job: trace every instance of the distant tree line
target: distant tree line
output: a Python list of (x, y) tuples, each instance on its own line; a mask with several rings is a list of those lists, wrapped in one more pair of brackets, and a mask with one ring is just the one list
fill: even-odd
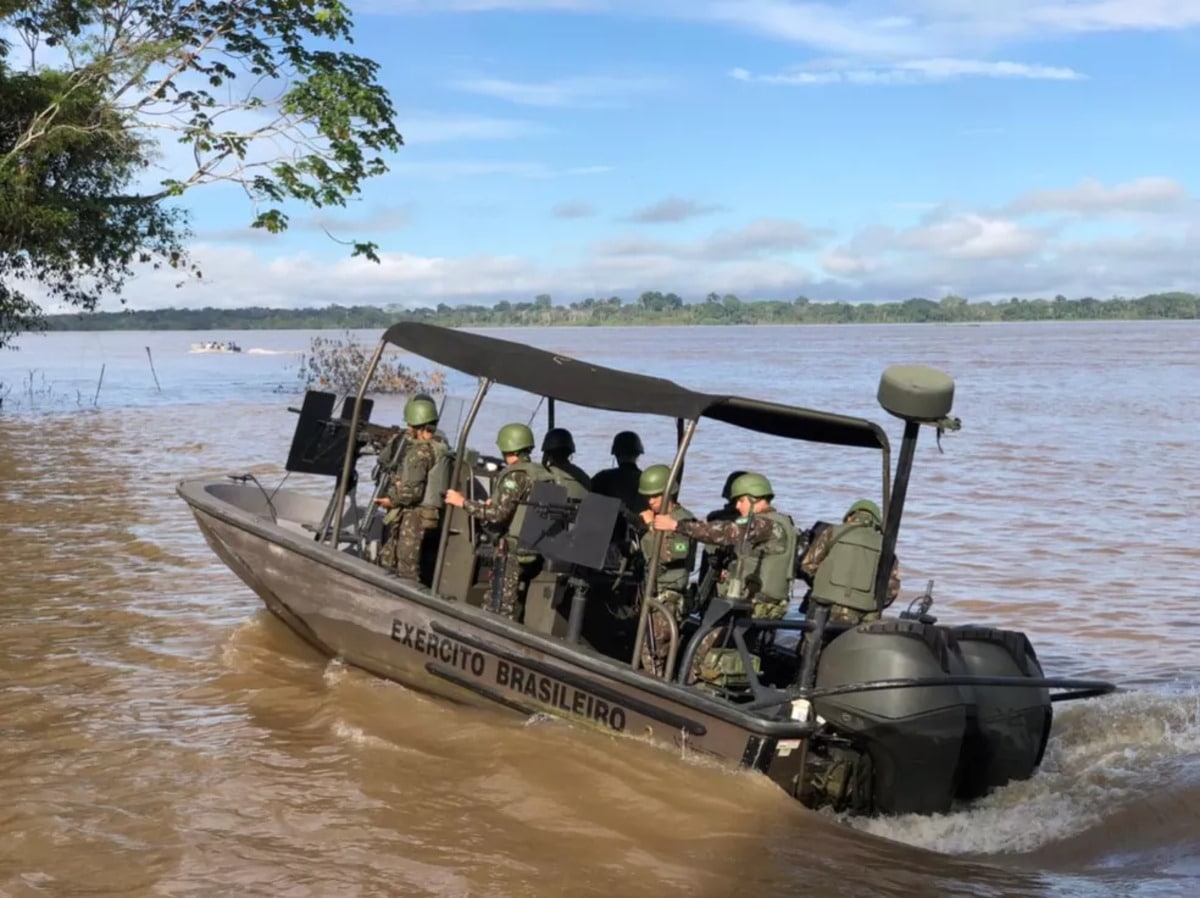
[(531, 302), (500, 301), (491, 306), (439, 304), (435, 307), (410, 308), (366, 306), (284, 309), (255, 307), (231, 309), (174, 309), (69, 314), (46, 316), (47, 330), (189, 330), (382, 328), (398, 321), (420, 321), (455, 327), (544, 326), (901, 323), (972, 323), (1014, 321), (1175, 319), (1200, 318), (1200, 295), (1180, 292), (1152, 294), (1136, 298), (1115, 297), (1108, 299), (1057, 297), (974, 302), (953, 294), (936, 301), (923, 298), (884, 303), (815, 302), (802, 295), (791, 301), (741, 299), (735, 295), (710, 293), (702, 302), (685, 303), (678, 294), (651, 291), (628, 303), (616, 296), (605, 299), (590, 298), (567, 304), (553, 304), (551, 296), (542, 293)]

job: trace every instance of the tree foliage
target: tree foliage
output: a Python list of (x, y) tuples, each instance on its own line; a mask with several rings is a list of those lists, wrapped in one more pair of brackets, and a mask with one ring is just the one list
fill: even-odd
[[(194, 187), (221, 183), (239, 186), (250, 202), (250, 226), (277, 233), (288, 227), (288, 210), (298, 205), (341, 206), (360, 191), (363, 181), (387, 171), (383, 155), (402, 146), (389, 96), (377, 81), (377, 63), (338, 48), (352, 41), (350, 9), (340, 0), (0, 0), (0, 25), (18, 37), (0, 47), (0, 346), (42, 320), (42, 308), (28, 293), (32, 284), (52, 300), (90, 312), (105, 295), (118, 294), (138, 263), (198, 274), (187, 256), (188, 218), (178, 201)], [(353, 253), (377, 260), (375, 243), (350, 239)], [(165, 151), (172, 164), (156, 180), (153, 167)]]
[[(314, 388), (341, 394), (356, 394), (373, 350), (357, 341), (352, 333), (347, 332), (339, 339), (317, 336), (311, 338), (309, 352), (301, 357), (298, 373), (298, 378), (306, 388)], [(439, 370), (428, 372), (416, 372), (394, 359), (383, 358), (377, 367), (371, 385), (371, 391), (377, 394), (391, 394), (438, 393), (444, 390), (445, 373)]]
[(330, 306), (323, 308), (160, 309), (134, 312), (49, 316), (47, 326), (54, 330), (106, 330), (359, 329), (383, 329), (398, 321), (414, 320), (455, 327), (645, 325), (709, 325), (891, 323), (969, 324), (1010, 321), (1200, 319), (1200, 295), (1175, 292), (1148, 295), (1138, 298), (1024, 299), (971, 302), (953, 294), (937, 302), (918, 297), (899, 302), (870, 303), (818, 302), (801, 295), (791, 302), (776, 300), (742, 300), (732, 294), (711, 294), (702, 302), (676, 305), (668, 300), (661, 307), (646, 298), (665, 295), (645, 292), (634, 302), (624, 302), (620, 297), (590, 298), (567, 304), (550, 304), (545, 294), (531, 302), (500, 301), (491, 306), (439, 304), (436, 308), (383, 308), (376, 306)]

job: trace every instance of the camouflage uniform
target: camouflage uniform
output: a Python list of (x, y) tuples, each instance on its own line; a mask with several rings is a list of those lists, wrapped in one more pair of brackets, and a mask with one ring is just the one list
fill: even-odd
[[(680, 522), (676, 531), (706, 544), (737, 549), (744, 541), (746, 546), (756, 546), (779, 536), (777, 523), (760, 512), (751, 517), (748, 530), (745, 518), (739, 518), (703, 522), (693, 521)], [(713, 629), (701, 639), (695, 652), (688, 682), (694, 682), (701, 678), (701, 669), (707, 656), (719, 641), (723, 642), (728, 636), (728, 627), (721, 626)], [(786, 612), (787, 605), (786, 601), (754, 601), (751, 614), (752, 618), (781, 619)]]
[[(701, 556), (698, 577), (698, 584), (703, 588), (712, 568), (712, 577), (716, 578), (731, 565), (734, 557), (734, 550), (728, 546), (706, 546)], [(721, 522), (735, 520), (740, 516), (733, 502), (707, 513), (706, 522)], [(706, 596), (699, 596), (702, 602), (706, 601)]]
[[(462, 506), (465, 512), (485, 523), (508, 527), (521, 503), (528, 499), (532, 490), (532, 479), (526, 472), (519, 470), (510, 470), (501, 473), (493, 498), (486, 502), (467, 499)], [(517, 619), (521, 576), (528, 568), (528, 563), (519, 563), (508, 556), (517, 555), (517, 534), (506, 532), (502, 539), (504, 543), (505, 561), (503, 567), (499, 613), (511, 619)]]
[[(662, 532), (656, 583), (659, 587), (657, 599), (670, 609), (677, 626), (688, 612), (684, 593), (695, 557), (695, 541), (678, 530), (674, 533)], [(649, 633), (641, 646), (641, 667), (660, 676), (664, 676), (670, 637), (669, 623), (657, 609), (652, 609), (648, 617)], [(679, 505), (673, 505), (668, 513), (681, 523), (695, 518), (691, 512)], [(644, 534), (641, 545), (644, 559), (650, 565), (654, 530)], [(653, 639), (653, 652), (650, 646)]]
[[(818, 568), (827, 555), (835, 537), (842, 528), (838, 526), (829, 526), (824, 528), (804, 553), (800, 566), (804, 573), (811, 579), (815, 578)], [(876, 612), (863, 612), (841, 605), (831, 605), (829, 618), (830, 622), (857, 624), (864, 621), (876, 620), (880, 615)], [(884, 608), (890, 606), (898, 596), (901, 584), (898, 559), (894, 558), (889, 580)], [(870, 514), (865, 512), (854, 512), (845, 519), (844, 524), (860, 524), (869, 526), (876, 523)]]
[(427, 532), (438, 527), (437, 509), (420, 506), (426, 490), (428, 476), (436, 461), (436, 451), (432, 441), (410, 438), (405, 441), (397, 470), (407, 473), (407, 479), (398, 474), (392, 477), (385, 495), (392, 504), (383, 519), (388, 534), (380, 556), (380, 565), (393, 570), (403, 579), (419, 580), (421, 549)]

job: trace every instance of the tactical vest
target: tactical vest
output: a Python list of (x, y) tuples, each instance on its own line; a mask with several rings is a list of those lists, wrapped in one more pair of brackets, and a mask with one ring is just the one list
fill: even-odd
[(569, 470), (553, 464), (548, 464), (543, 467), (550, 473), (552, 481), (566, 489), (568, 499), (581, 500), (589, 494), (589, 488), (582, 482)]
[(440, 510), (444, 507), (444, 493), (449, 486), (453, 458), (448, 444), (443, 440), (435, 436), (430, 442), (434, 450), (434, 462), (427, 473), (425, 491), (419, 505)]
[[(522, 459), (502, 470), (495, 480), (498, 489), (508, 475), (519, 472), (525, 474), (532, 483), (549, 481), (554, 482), (555, 478), (553, 472), (545, 466), (526, 459)], [(522, 528), (528, 505), (521, 503), (517, 508), (507, 527), (506, 535), (511, 537), (514, 541), (518, 539)]]
[[(735, 548), (737, 555), (730, 574), (740, 577), (743, 583), (752, 576), (761, 582), (760, 601), (786, 602), (790, 598), (795, 572), (795, 559), (797, 543), (797, 531), (791, 517), (771, 509), (757, 515), (778, 524), (783, 533), (774, 532), (771, 538), (765, 542), (755, 545), (739, 543)], [(746, 523), (748, 518), (737, 518), (738, 523)]]
[[(665, 546), (669, 560), (664, 560), (661, 553), (656, 584), (658, 590), (672, 590), (683, 593), (686, 589), (695, 558), (695, 541), (677, 532), (662, 532), (662, 546)], [(640, 545), (642, 553), (648, 565), (655, 561), (652, 557), (654, 530), (648, 530), (641, 538)], [(693, 520), (694, 516), (691, 512), (679, 505), (672, 505), (669, 516), (678, 521)]]
[(821, 560), (814, 577), (811, 599), (822, 604), (844, 606), (861, 611), (876, 611), (877, 607), (874, 591), (883, 539), (882, 530), (873, 524), (852, 522), (838, 526), (834, 533), (826, 556)]

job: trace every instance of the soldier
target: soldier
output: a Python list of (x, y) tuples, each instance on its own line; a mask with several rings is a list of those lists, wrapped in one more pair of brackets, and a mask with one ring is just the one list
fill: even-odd
[[(780, 620), (786, 612), (794, 579), (797, 532), (792, 519), (776, 510), (771, 504), (774, 493), (769, 481), (763, 474), (748, 472), (736, 478), (730, 485), (730, 492), (739, 515), (735, 520), (710, 522), (678, 521), (667, 515), (656, 515), (653, 520), (654, 529), (677, 532), (711, 545), (731, 547), (735, 554), (729, 574), (719, 585), (718, 594), (731, 599), (748, 599), (752, 602), (751, 617)], [(724, 628), (716, 628), (703, 638), (696, 652), (691, 675), (693, 680), (699, 677), (702, 668), (718, 667), (708, 656), (716, 641), (724, 636)]]
[(528, 500), (534, 482), (554, 479), (552, 473), (544, 466), (530, 461), (530, 453), (535, 445), (533, 433), (524, 423), (508, 423), (499, 430), (496, 443), (507, 465), (498, 475), (493, 497), (485, 502), (468, 499), (455, 489), (447, 490), (445, 497), (447, 504), (462, 508), (468, 514), (484, 522), (501, 526), (504, 530), (497, 545), (499, 557), (503, 559), (502, 570), (493, 572), (493, 576), (501, 576), (502, 580), (498, 613), (517, 621), (521, 617), (519, 604), (522, 581), (527, 584), (534, 574), (540, 556), (518, 548), (518, 538), (524, 519), (526, 508), (522, 503)]
[(438, 409), (431, 399), (421, 396), (410, 399), (405, 405), (404, 417), (408, 430), (385, 495), (376, 499), (377, 504), (386, 511), (384, 522), (388, 535), (380, 555), (380, 564), (405, 579), (419, 580), (421, 551), (427, 533), (437, 528), (443, 501), (441, 497), (449, 479), (449, 446), (437, 437)]
[(640, 491), (640, 478), (642, 473), (637, 464), (637, 458), (645, 452), (638, 433), (631, 431), (621, 431), (614, 436), (610, 450), (617, 463), (616, 467), (606, 469), (597, 473), (592, 481), (592, 491), (604, 495), (617, 498), (632, 512), (640, 514), (647, 506), (645, 498)]
[[(727, 570), (735, 554), (730, 546), (705, 547), (701, 557), (698, 579), (699, 586), (698, 597), (701, 603), (706, 602), (715, 589), (721, 577)], [(706, 522), (714, 522), (735, 520), (739, 515), (735, 501), (730, 492), (733, 482), (746, 473), (742, 470), (734, 470), (727, 475), (720, 497), (726, 501), (722, 507), (709, 512), (706, 517)]]
[[(814, 581), (811, 598), (830, 605), (830, 622), (853, 624), (878, 619), (879, 614), (875, 607), (874, 589), (883, 539), (881, 514), (876, 502), (861, 498), (850, 506), (841, 525), (826, 527), (813, 541), (803, 555), (800, 569)], [(893, 560), (884, 607), (890, 606), (899, 593), (901, 581), (897, 558)]]
[[(695, 559), (696, 542), (681, 532), (663, 534), (658, 556), (656, 582), (658, 600), (670, 608), (677, 626), (686, 614), (685, 599), (688, 582)], [(647, 566), (656, 562), (652, 559), (654, 530), (651, 526), (656, 515), (664, 513), (664, 493), (670, 470), (666, 464), (651, 465), (640, 475), (638, 489), (648, 506), (641, 516), (648, 528), (641, 538), (641, 550)], [(671, 675), (665, 668), (668, 655), (670, 628), (661, 612), (652, 609), (648, 619), (650, 628), (641, 650), (641, 667), (659, 676)], [(670, 508), (664, 514), (677, 522), (694, 520), (694, 514), (674, 501), (679, 489), (677, 483), (672, 485)]]
[(570, 460), (576, 449), (572, 434), (567, 429), (555, 427), (547, 431), (542, 443), (543, 465), (555, 475), (554, 480), (567, 489), (569, 498), (582, 499), (591, 489), (591, 478)]

